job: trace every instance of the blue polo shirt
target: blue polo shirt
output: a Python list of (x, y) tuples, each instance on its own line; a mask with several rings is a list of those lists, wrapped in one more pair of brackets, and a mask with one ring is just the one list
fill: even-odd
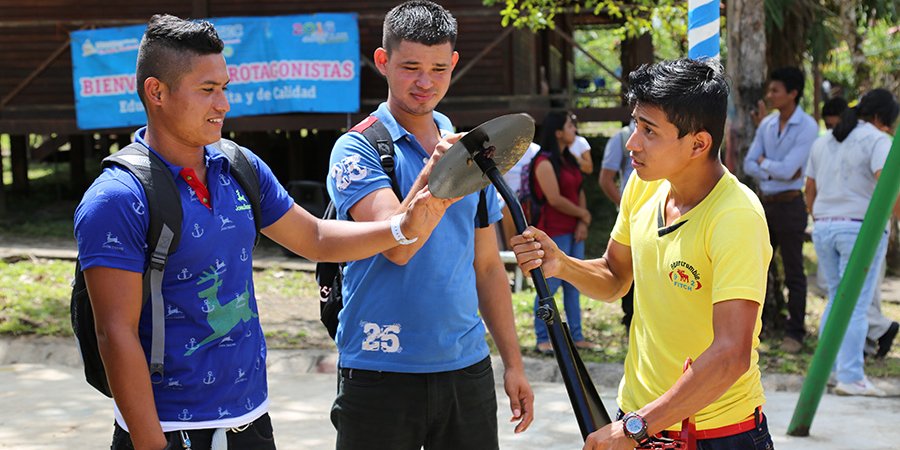
[[(380, 254), (359, 261), (349, 262), (344, 269), (344, 307), (340, 314), (336, 338), (341, 367), (407, 373), (429, 373), (459, 369), (478, 362), (489, 354), (485, 339), (485, 328), (478, 314), (478, 298), (474, 268), (474, 237), (479, 193), (474, 193), (451, 205), (429, 239), (404, 266), (396, 265)], [(349, 209), (361, 199), (379, 189), (390, 189), (390, 179), (381, 166), (378, 153), (360, 133), (349, 132), (339, 138), (332, 152), (327, 188), (337, 208), (339, 219), (347, 219)], [(430, 157), (413, 135), (397, 124), (384, 102), (373, 114), (386, 126), (394, 143), (396, 180), (404, 197)], [(500, 220), (502, 214), (496, 201), (488, 201), (486, 206), (490, 223)], [(434, 111), (434, 120), (441, 131), (453, 130), (447, 116)], [(489, 185), (485, 198), (496, 199), (496, 191)]]
[[(818, 136), (818, 125), (813, 118), (797, 106), (783, 130), (779, 130), (779, 113), (775, 112), (767, 116), (761, 121), (744, 161), (744, 171), (759, 181), (760, 190), (765, 196), (791, 190), (801, 190), (805, 181), (804, 174), (811, 146)], [(761, 164), (757, 163), (760, 156), (766, 157)]]
[[(164, 431), (238, 426), (256, 419), (268, 410), (265, 358), (266, 346), (260, 325), (252, 278), (252, 253), (255, 236), (254, 218), (245, 194), (231, 174), (227, 158), (214, 147), (206, 146), (205, 155), (211, 210), (200, 203), (195, 193), (179, 175), (182, 168), (166, 162), (180, 192), (183, 220), (179, 247), (169, 258), (164, 274), (163, 289), (166, 333), (163, 382), (153, 385), (155, 405)], [(105, 169), (86, 192), (75, 213), (75, 232), (82, 268), (107, 267), (142, 273), (148, 265), (147, 232), (149, 222), (146, 196), (140, 183), (129, 171), (116, 166)], [(293, 201), (262, 160), (247, 152), (257, 170), (260, 186), (262, 228), (271, 225), (287, 212)], [(147, 301), (141, 313), (139, 334), (148, 362), (151, 343), (151, 302)], [(148, 147), (142, 127), (136, 134), (136, 141)], [(128, 429), (117, 407), (116, 419), (121, 427)]]

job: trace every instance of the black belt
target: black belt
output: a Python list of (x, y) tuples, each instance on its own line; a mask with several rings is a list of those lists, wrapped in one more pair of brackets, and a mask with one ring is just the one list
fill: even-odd
[(792, 201), (802, 195), (801, 190), (790, 190), (768, 195), (761, 195), (760, 198), (761, 202), (766, 203), (783, 203)]

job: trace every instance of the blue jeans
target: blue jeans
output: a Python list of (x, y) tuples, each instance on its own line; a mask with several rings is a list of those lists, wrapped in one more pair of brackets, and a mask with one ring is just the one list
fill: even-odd
[[(563, 299), (565, 314), (571, 337), (576, 342), (584, 340), (581, 324), (580, 293), (573, 285), (560, 279), (551, 277), (546, 280), (552, 297), (561, 285), (563, 286)], [(574, 233), (551, 237), (562, 252), (575, 258), (584, 259), (585, 241), (575, 242)], [(536, 316), (540, 298), (536, 295), (534, 305), (535, 318), (534, 325), (537, 343), (545, 343), (550, 342), (545, 322)]]
[[(864, 378), (864, 370), (863, 352), (868, 326), (867, 311), (873, 299), (881, 267), (885, 260), (888, 234), (884, 233), (878, 245), (872, 265), (867, 271), (861, 292), (852, 313), (847, 330), (838, 352), (835, 367), (837, 382), (848, 383), (859, 381)], [(828, 295), (828, 303), (823, 314), (819, 329), (821, 334), (834, 301), (837, 290), (842, 278), (862, 224), (858, 222), (846, 221), (816, 221), (812, 236), (818, 259), (818, 267), (827, 283)]]
[(714, 439), (697, 440), (697, 450), (774, 450), (774, 445), (768, 430), (766, 417), (763, 415), (759, 424), (756, 428), (731, 436)]

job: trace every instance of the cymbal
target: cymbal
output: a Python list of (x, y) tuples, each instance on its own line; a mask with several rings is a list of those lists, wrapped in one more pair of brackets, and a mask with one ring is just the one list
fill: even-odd
[(492, 160), (501, 174), (506, 173), (521, 159), (533, 139), (535, 128), (534, 120), (527, 114), (520, 113), (501, 116), (487, 121), (466, 134), (456, 143), (451, 146), (433, 168), (429, 178), (429, 189), (434, 196), (440, 198), (450, 198), (464, 196), (485, 188), (491, 182), (473, 158), (476, 153), (480, 151), (488, 158)]

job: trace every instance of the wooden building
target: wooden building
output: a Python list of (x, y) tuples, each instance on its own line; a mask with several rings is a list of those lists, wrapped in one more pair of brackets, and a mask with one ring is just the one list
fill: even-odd
[[(0, 0), (0, 103), (0, 134), (11, 135), (14, 191), (27, 191), (27, 161), (49, 157), (62, 145), (72, 166), (72, 186), (79, 194), (89, 180), (84, 177), (85, 154), (93, 151), (108, 152), (111, 141), (126, 141), (132, 129), (82, 131), (76, 128), (69, 32), (82, 29), (143, 24), (152, 14), (164, 12), (187, 18), (243, 16), (266, 16), (328, 12), (357, 12), (360, 37), (361, 108), (356, 114), (286, 114), (233, 118), (226, 120), (225, 127), (240, 143), (253, 149), (271, 164), (281, 180), (324, 178), (331, 145), (341, 131), (364, 117), (386, 97), (386, 83), (371, 63), (372, 53), (380, 44), (383, 15), (399, 0), (336, 1), (314, 0), (168, 0), (124, 2), (109, 0), (40, 0), (34, 1)], [(460, 129), (467, 129), (496, 116), (513, 112), (527, 112), (539, 119), (552, 107), (569, 106), (573, 88), (573, 29), (582, 24), (609, 23), (609, 18), (589, 14), (560, 16), (556, 31), (534, 32), (501, 27), (499, 9), (484, 7), (481, 0), (447, 0), (440, 2), (456, 16), (460, 30), (457, 48), (461, 57), (448, 95), (438, 108), (449, 115)], [(653, 58), (648, 38), (626, 43), (630, 50), (623, 50), (623, 72)], [(576, 109), (581, 120), (618, 121), (628, 118), (628, 111), (622, 106)], [(45, 135), (41, 146), (30, 149), (28, 135)]]

